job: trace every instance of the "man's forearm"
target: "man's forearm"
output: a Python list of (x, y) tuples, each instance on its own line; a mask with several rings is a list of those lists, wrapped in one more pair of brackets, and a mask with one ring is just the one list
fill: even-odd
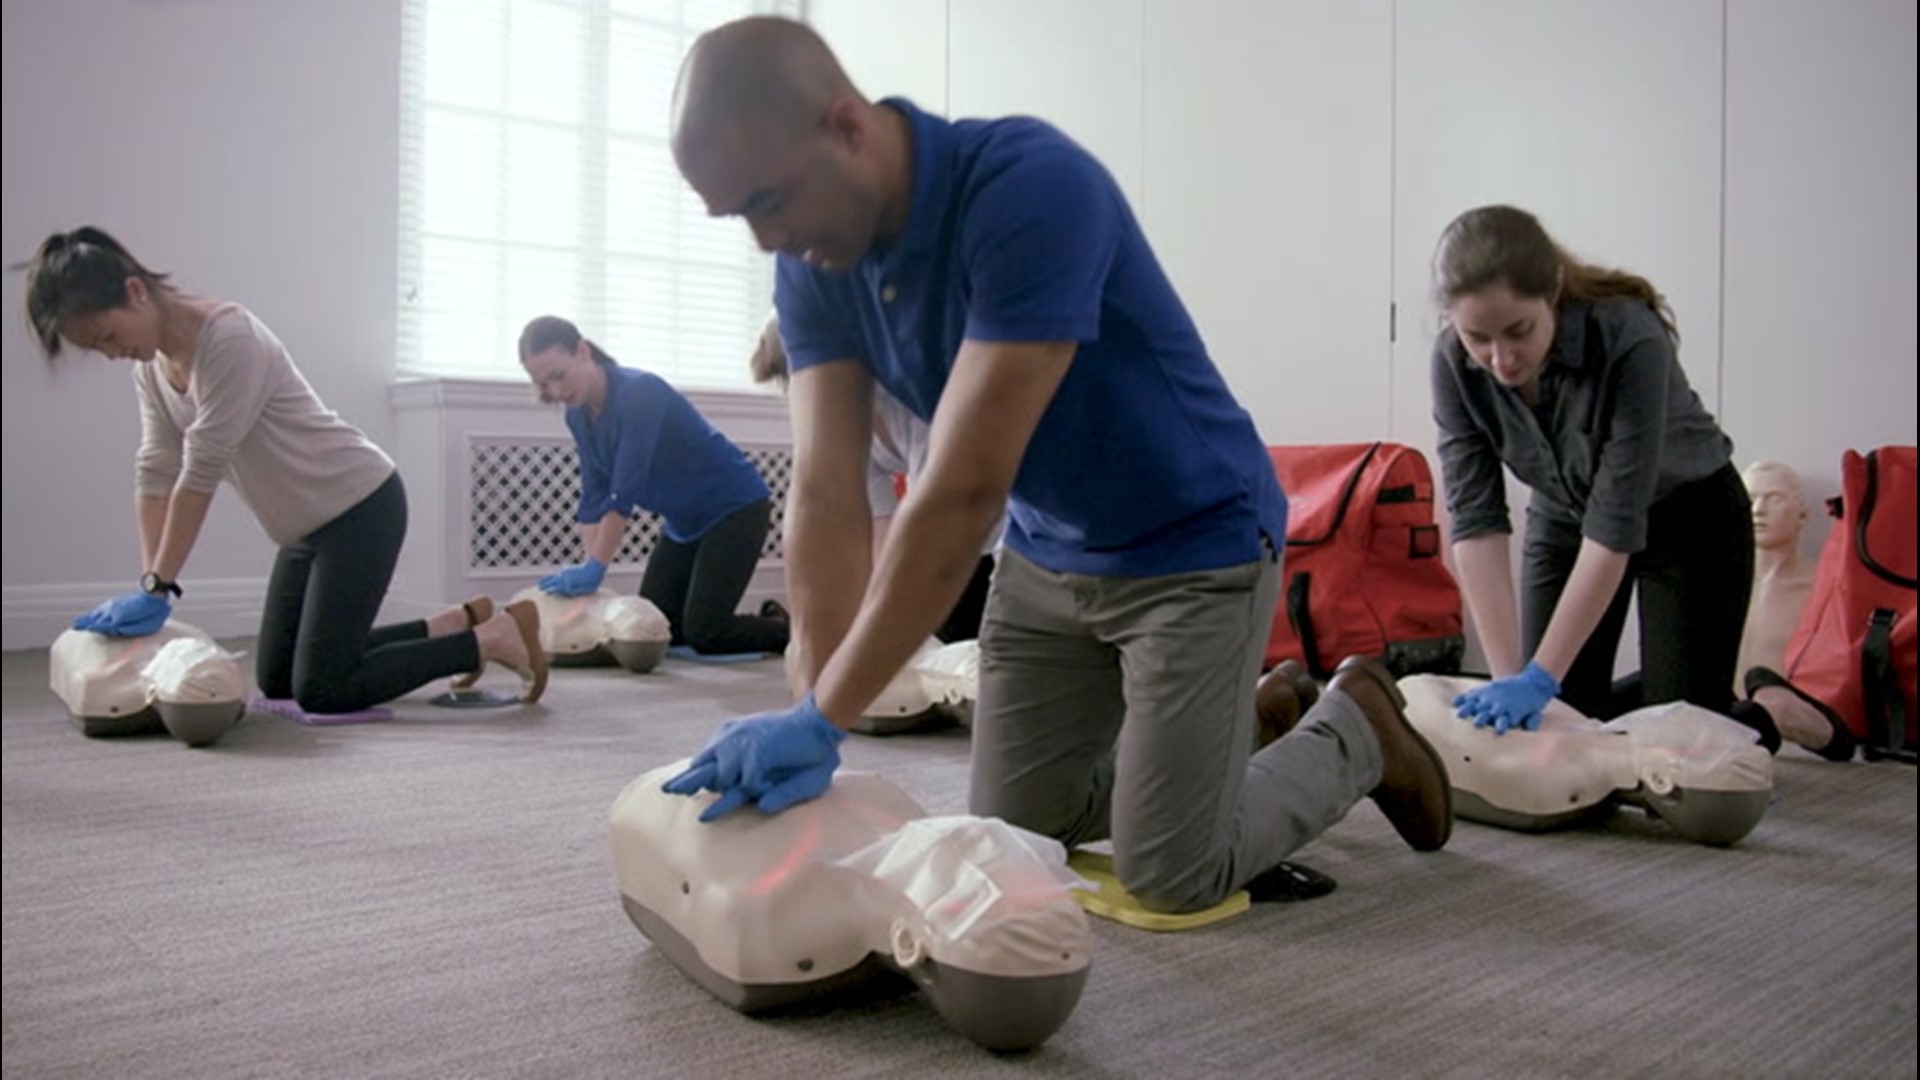
[(783, 540), (793, 619), (789, 678), (796, 696), (814, 687), (825, 664), (843, 642), (865, 598), (871, 567), (870, 518), (864, 513), (812, 506), (809, 499), (798, 497), (789, 500)]
[(985, 536), (1004, 508), (1004, 496), (972, 491), (945, 495), (928, 489), (922, 497), (910, 496), (892, 524), (891, 534), (869, 590), (872, 595), (821, 672), (815, 687), (816, 702), (827, 717), (844, 727), (858, 717), (885, 688), (892, 678), (941, 624), (972, 577)]

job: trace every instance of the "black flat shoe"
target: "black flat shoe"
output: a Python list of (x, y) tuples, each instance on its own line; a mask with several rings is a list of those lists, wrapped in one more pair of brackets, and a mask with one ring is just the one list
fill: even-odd
[(1258, 903), (1281, 902), (1294, 902), (1313, 899), (1334, 891), (1337, 886), (1335, 879), (1311, 868), (1291, 862), (1282, 862), (1252, 879), (1245, 887), (1252, 901)]
[(1856, 748), (1856, 740), (1841, 718), (1830, 707), (1801, 690), (1776, 671), (1765, 667), (1753, 667), (1744, 674), (1743, 683), (1750, 700), (1759, 689), (1771, 687), (1784, 688), (1818, 712), (1829, 724), (1832, 730), (1828, 744), (1813, 751), (1829, 761), (1846, 762), (1853, 758)]

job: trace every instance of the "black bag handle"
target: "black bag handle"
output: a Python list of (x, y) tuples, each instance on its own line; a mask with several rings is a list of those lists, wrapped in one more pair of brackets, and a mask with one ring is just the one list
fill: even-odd
[(1320, 657), (1310, 611), (1311, 571), (1300, 571), (1293, 574), (1287, 586), (1285, 602), (1288, 619), (1301, 645), (1309, 672), (1316, 679), (1326, 680), (1330, 675)]
[(1907, 743), (1907, 723), (1906, 708), (1893, 667), (1891, 635), (1898, 614), (1890, 609), (1875, 608), (1869, 616), (1867, 630), (1861, 644), (1861, 676), (1867, 728), (1863, 751), (1868, 760), (1894, 759), (1915, 763), (1915, 748)]
[(1351, 472), (1342, 491), (1336, 513), (1328, 530), (1324, 535), (1310, 539), (1289, 539), (1285, 542), (1287, 547), (1312, 546), (1324, 543), (1338, 534), (1361, 476), (1382, 444), (1376, 441), (1370, 445), (1361, 459)]
[(1865, 458), (1866, 470), (1866, 484), (1858, 514), (1855, 529), (1855, 544), (1857, 555), (1862, 564), (1878, 577), (1897, 586), (1912, 590), (1920, 587), (1915, 578), (1901, 576), (1880, 563), (1871, 553), (1868, 543), (1868, 526), (1876, 506), (1878, 482), (1878, 469), (1877, 450), (1868, 452)]

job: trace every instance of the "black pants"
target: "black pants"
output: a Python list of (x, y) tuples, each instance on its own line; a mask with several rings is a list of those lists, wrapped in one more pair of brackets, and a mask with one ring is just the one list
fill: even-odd
[[(1588, 716), (1605, 720), (1641, 705), (1683, 701), (1725, 714), (1733, 707), (1732, 688), (1754, 571), (1754, 542), (1750, 497), (1732, 464), (1708, 477), (1678, 488), (1650, 508), (1647, 546), (1630, 558), (1622, 585), (1562, 682), (1561, 698)], [(1578, 524), (1562, 517), (1529, 509), (1523, 560), (1521, 610), (1524, 655), (1534, 655), (1570, 576), (1582, 540)], [(1620, 700), (1614, 692), (1612, 674), (1629, 604), (1638, 589), (1641, 653), (1637, 700)]]
[(647, 562), (639, 595), (655, 604), (670, 622), (674, 644), (686, 644), (703, 654), (785, 651), (790, 630), (786, 620), (737, 614), (736, 609), (756, 569), (771, 519), (771, 501), (764, 499), (733, 512), (696, 540), (686, 544), (662, 536)]
[(981, 557), (965, 590), (946, 619), (935, 633), (935, 637), (944, 644), (978, 639), (994, 565), (994, 557), (989, 554)]
[(403, 484), (397, 472), (370, 495), (306, 537), (280, 549), (271, 576), (257, 644), (256, 677), (263, 694), (270, 698), (292, 698), (306, 711), (320, 713), (354, 712), (395, 698), (434, 679), (473, 670), (479, 663), (478, 641), (471, 630), (430, 639), (424, 619), (375, 628), (371, 627), (388, 590), (407, 528), (408, 508)]

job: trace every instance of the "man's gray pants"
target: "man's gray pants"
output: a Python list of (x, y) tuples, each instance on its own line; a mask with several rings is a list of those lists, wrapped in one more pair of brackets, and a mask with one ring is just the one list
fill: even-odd
[(980, 637), (980, 690), (972, 729), (971, 809), (1076, 846), (1111, 838), (1119, 881), (1149, 910), (1186, 912), (1214, 905), (1324, 831), (1378, 783), (1382, 771), (1379, 746), (1361, 710), (1344, 694), (1326, 693), (1291, 734), (1253, 755), (1256, 687), (1282, 575), (1278, 556), (1217, 570), (1144, 578), (1102, 577), (1052, 572), (1004, 548), (996, 569)]

